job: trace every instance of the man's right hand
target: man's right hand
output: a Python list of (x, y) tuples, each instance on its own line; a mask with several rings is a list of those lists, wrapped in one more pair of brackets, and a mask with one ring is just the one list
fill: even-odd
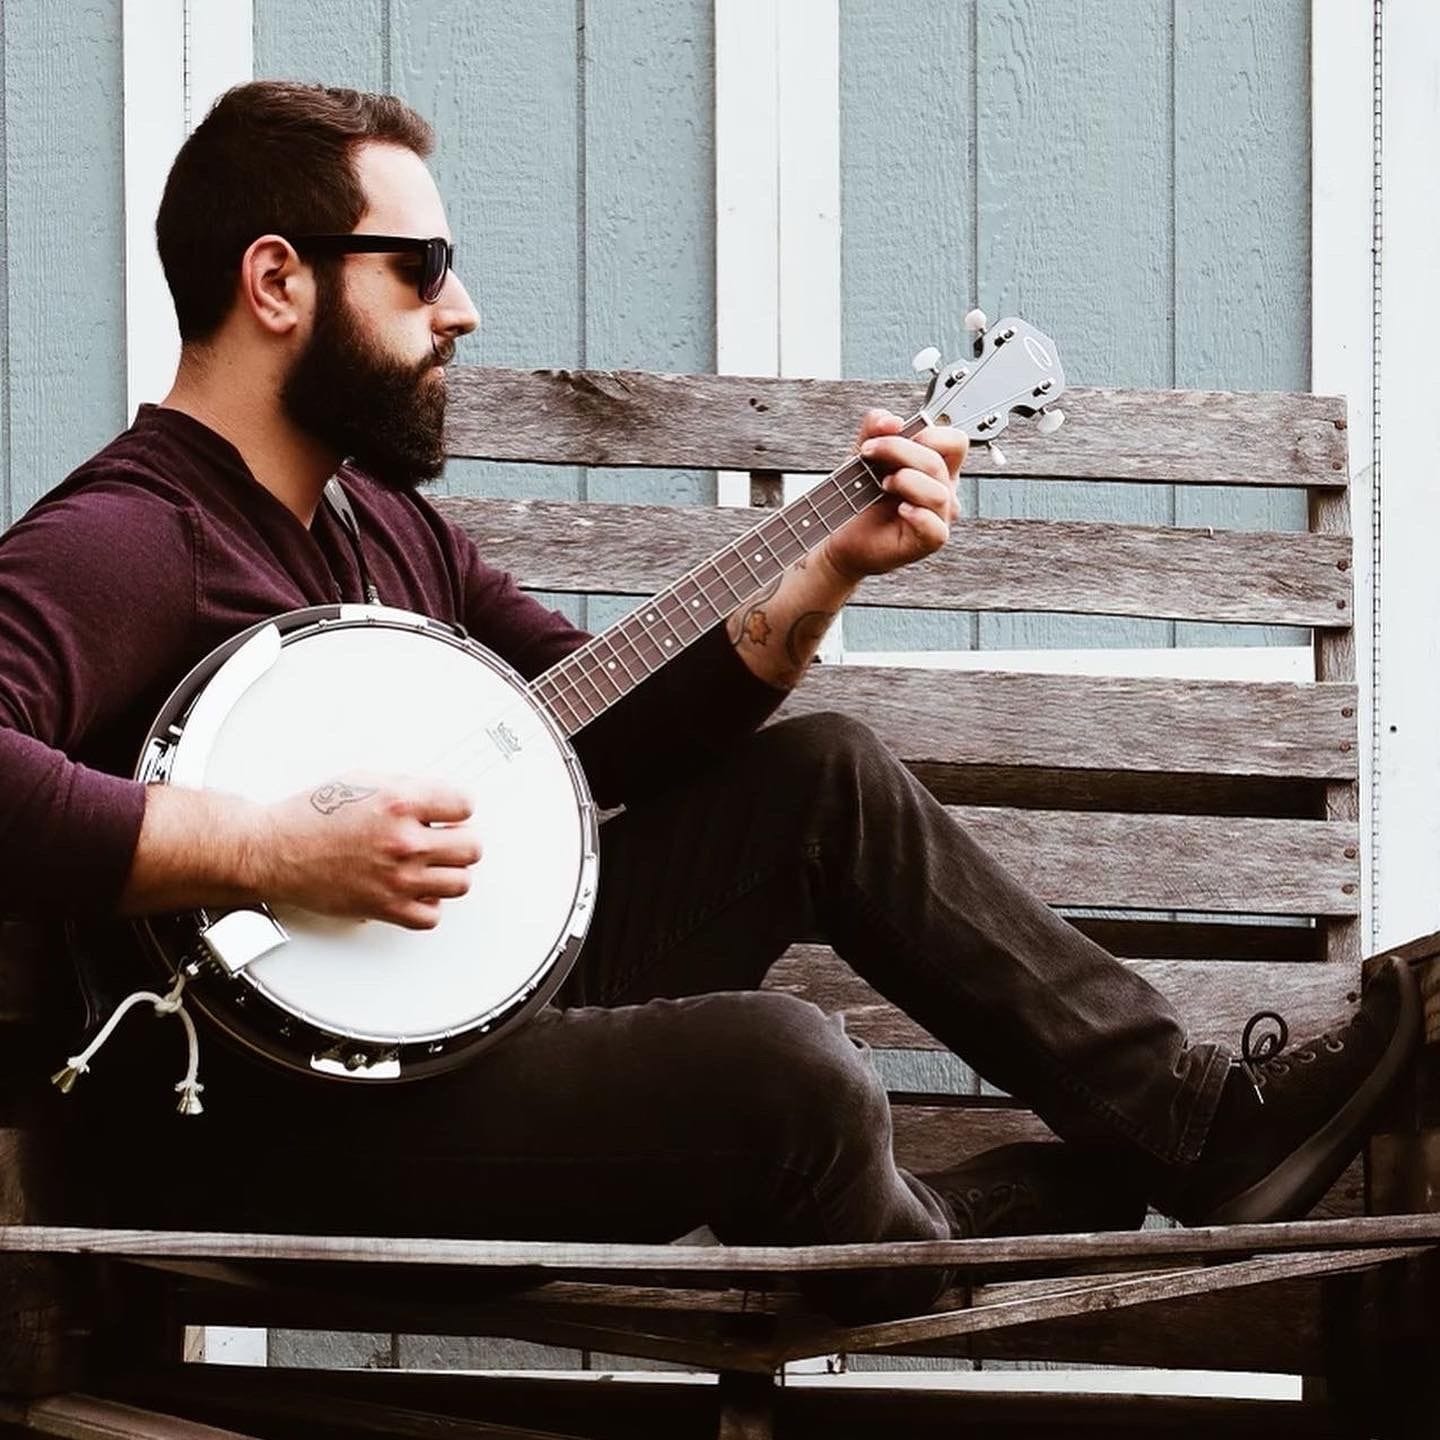
[(467, 798), (453, 787), (423, 780), (347, 775), (267, 806), (218, 792), (154, 785), (147, 787), (145, 816), (120, 909), (127, 914), (272, 901), (345, 918), (382, 920), (413, 929), (431, 929), (439, 922), (442, 900), (465, 894), (482, 851)]
[(267, 834), (255, 851), (255, 887), (264, 898), (291, 903), (324, 914), (360, 919), (379, 919), (414, 929), (431, 929), (439, 923), (441, 900), (467, 894), (470, 883), (469, 868), (480, 860), (482, 846), (468, 821), (473, 813), (468, 799), (455, 788), (427, 781), (361, 776), (334, 780), (265, 808)]

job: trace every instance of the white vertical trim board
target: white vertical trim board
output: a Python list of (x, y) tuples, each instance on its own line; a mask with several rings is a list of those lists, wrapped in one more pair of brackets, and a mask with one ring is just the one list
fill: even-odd
[(1374, 310), (1376, 299), (1374, 255), (1375, 79), (1371, 63), (1375, 18), (1373, 6), (1346, 0), (1311, 0), (1312, 167), (1311, 391), (1344, 396), (1347, 402), (1354, 560), (1354, 617), (1361, 745), (1362, 912), (1368, 941), (1374, 942), (1376, 914), (1372, 892), (1374, 792), (1373, 745), (1373, 540)]
[[(779, 103), (778, 0), (715, 0), (716, 366), (721, 374), (775, 375), (779, 373)], [(719, 502), (724, 505), (749, 506), (750, 478), (745, 472), (721, 472), (718, 480)]]
[(168, 388), (179, 356), (179, 341), (173, 308), (155, 247), (154, 223), (168, 170), (183, 140), (222, 90), (253, 77), (253, 0), (122, 0), (126, 258), (127, 408), (132, 417), (139, 402), (158, 400)]
[[(717, 370), (721, 373), (833, 378), (841, 373), (841, 312), (839, 150), (839, 0), (715, 0)], [(746, 474), (721, 473), (718, 484), (720, 504), (748, 505), (750, 480)], [(834, 661), (842, 654), (841, 620), (825, 635), (821, 656)], [(819, 481), (819, 477), (785, 476), (783, 490), (787, 502)]]
[(1440, 409), (1434, 397), (1435, 337), (1440, 325), (1440, 267), (1436, 263), (1436, 236), (1440, 231), (1440, 176), (1434, 162), (1434, 138), (1440, 131), (1440, 7), (1431, 0), (1386, 0), (1377, 8), (1383, 27), (1381, 303), (1379, 364), (1380, 442), (1376, 458), (1383, 515), (1376, 592), (1380, 615), (1377, 685), (1380, 751), (1374, 773), (1378, 795), (1377, 938), (1385, 946), (1440, 926), (1440, 745), (1436, 739), (1440, 711), (1440, 571), (1440, 489), (1434, 477), (1440, 450)]
[[(253, 78), (253, 0), (123, 0), (122, 23), (123, 77), (127, 415), (132, 418), (139, 403), (161, 399), (174, 377), (180, 346), (173, 306), (156, 249), (153, 227), (169, 169), (182, 142), (223, 90)], [(220, 1363), (266, 1364), (267, 1333), (263, 1330), (210, 1327), (201, 1333), (201, 1355)]]

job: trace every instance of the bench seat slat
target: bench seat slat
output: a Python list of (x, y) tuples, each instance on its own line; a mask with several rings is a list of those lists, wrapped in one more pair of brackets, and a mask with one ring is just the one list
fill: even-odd
[[(947, 547), (925, 562), (868, 580), (850, 604), (1007, 612), (1035, 611), (1238, 623), (1329, 627), (1350, 625), (1351, 545), (1349, 538), (1323, 535), (978, 518), (957, 523)], [(527, 588), (562, 593), (604, 593), (648, 597), (760, 522), (766, 511), (700, 506), (654, 506), (444, 497), (438, 507), (472, 537), (488, 560), (523, 577)], [(635, 545), (636, 533), (646, 534), (644, 547)]]
[[(1347, 997), (1359, 987), (1358, 977), (1346, 967), (1318, 962), (1300, 963), (1152, 960), (1132, 960), (1124, 962), (1168, 997), (1199, 1040), (1226, 1041), (1236, 1046), (1244, 1024), (1257, 1009), (1275, 1009), (1285, 1016), (1292, 1035), (1299, 1039), (1320, 1029), (1346, 1008)], [(828, 1012), (844, 1014), (848, 1031), (878, 1048), (941, 1049), (938, 1041), (859, 978), (825, 945), (792, 946), (770, 971), (765, 987), (803, 996)]]
[(1065, 771), (1135, 772), (1353, 780), (1357, 775), (1355, 732), (1356, 686), (1349, 684), (1300, 684), (1051, 675), (816, 665), (787, 701), (782, 716), (830, 710), (862, 716), (907, 763), (923, 765), (1035, 767)]
[[(613, 371), (521, 370), (456, 365), (449, 370), (446, 448), (456, 456), (576, 466), (634, 466), (828, 473), (849, 457), (863, 411), (879, 405), (907, 417), (917, 411), (924, 389), (913, 381), (823, 380)], [(1062, 399), (1068, 422), (1054, 435), (1042, 436), (1026, 421), (1015, 422), (1005, 433), (1003, 471), (982, 447), (966, 465), (975, 474), (1232, 485), (1344, 487), (1347, 483), (1344, 400), (1307, 394), (1095, 389), (1075, 386)]]

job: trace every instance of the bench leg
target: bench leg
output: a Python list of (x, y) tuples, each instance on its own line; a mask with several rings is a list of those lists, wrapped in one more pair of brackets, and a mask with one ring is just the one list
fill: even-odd
[(775, 1428), (775, 1412), (778, 1386), (772, 1376), (740, 1372), (722, 1372), (719, 1377), (720, 1405), (718, 1440), (772, 1440)]

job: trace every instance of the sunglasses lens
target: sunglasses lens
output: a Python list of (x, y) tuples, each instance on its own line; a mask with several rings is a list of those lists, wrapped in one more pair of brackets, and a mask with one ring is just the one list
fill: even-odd
[(442, 239), (436, 238), (428, 242), (421, 285), (421, 298), (429, 304), (437, 300), (443, 288), (453, 257), (453, 247)]

